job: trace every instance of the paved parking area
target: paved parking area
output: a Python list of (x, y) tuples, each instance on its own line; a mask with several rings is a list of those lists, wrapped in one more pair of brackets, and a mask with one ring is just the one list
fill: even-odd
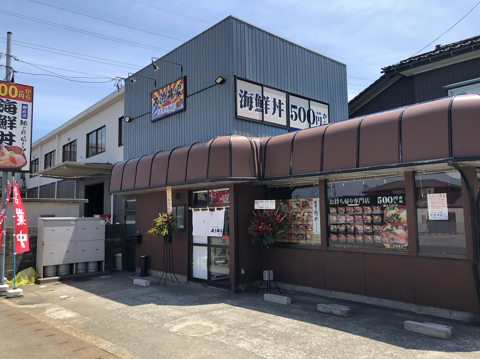
[[(189, 283), (179, 285), (168, 282), (166, 287), (156, 285), (156, 279), (151, 287), (133, 286), (133, 276), (126, 272), (117, 272), (107, 276), (85, 280), (24, 287), (24, 298), (0, 299), (0, 310), (22, 313), (59, 331), (68, 336), (92, 345), (102, 353), (123, 358), (372, 358), (423, 358), (427, 357), (444, 358), (480, 358), (480, 327), (472, 325), (352, 303), (348, 303), (304, 294), (287, 293), (292, 299), (292, 304), (288, 306), (265, 302), (262, 293), (248, 292), (236, 293)], [(454, 327), (452, 339), (448, 341), (405, 332), (402, 325), (405, 320), (439, 323)], [(320, 313), (315, 310), (318, 303), (334, 303), (348, 305), (352, 308), (352, 318), (344, 318)], [(45, 346), (57, 347), (59, 343), (53, 342)], [(8, 332), (0, 329), (1, 336)]]

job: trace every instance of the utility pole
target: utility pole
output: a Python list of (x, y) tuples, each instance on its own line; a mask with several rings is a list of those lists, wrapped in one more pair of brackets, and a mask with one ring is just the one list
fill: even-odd
[[(7, 31), (7, 37), (6, 60), (6, 74), (5, 79), (6, 83), (11, 81), (11, 73), (13, 72), (11, 66), (11, 51), (12, 33)], [(2, 262), (0, 284), (0, 290), (3, 291), (5, 284), (4, 285), (5, 265), (6, 237), (6, 220), (4, 220), (2, 227), (4, 235), (3, 236), (4, 241), (2, 248)], [(8, 186), (7, 182), (8, 180), (8, 172), (3, 170), (2, 177), (2, 205), (0, 210), (4, 208), (6, 203), (8, 192)]]
[(6, 58), (6, 75), (5, 80), (6, 82), (10, 82), (11, 80), (11, 75), (12, 71), (11, 66), (11, 48), (12, 34), (11, 32), (7, 32), (7, 39)]

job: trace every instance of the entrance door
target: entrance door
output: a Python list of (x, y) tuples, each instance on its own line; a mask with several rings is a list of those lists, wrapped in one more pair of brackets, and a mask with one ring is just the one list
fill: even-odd
[[(229, 209), (225, 207), (225, 213), (223, 233), (222, 237), (216, 237), (193, 235), (193, 231), (190, 237), (191, 259), (191, 268), (190, 279), (201, 282), (205, 282), (211, 285), (229, 287), (230, 279), (229, 266), (230, 268), (229, 258), (230, 260), (229, 251)], [(202, 197), (207, 200), (208, 197), (217, 196), (217, 193), (227, 194), (225, 202), (228, 206), (228, 190), (223, 189), (221, 190), (210, 190), (210, 195), (206, 194)], [(213, 206), (208, 208), (198, 206), (196, 210), (214, 210), (222, 205), (217, 202), (208, 203)], [(208, 192), (206, 191), (194, 192), (194, 205), (199, 205), (195, 201), (195, 196), (202, 192)], [(189, 216), (194, 216), (191, 212)]]
[(229, 239), (216, 237), (192, 236), (192, 279), (197, 280), (206, 281), (212, 284), (217, 284), (223, 286), (228, 286), (230, 277), (229, 272)]
[(101, 184), (89, 185), (85, 186), (85, 199), (88, 199), (88, 203), (85, 204), (84, 211), (84, 217), (93, 217), (94, 214), (104, 214), (104, 183), (99, 183)]

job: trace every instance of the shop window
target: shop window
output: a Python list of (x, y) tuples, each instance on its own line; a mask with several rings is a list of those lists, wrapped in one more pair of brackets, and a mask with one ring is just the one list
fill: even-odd
[(388, 178), (341, 181), (331, 181), (327, 182), (328, 208), (328, 230), (329, 246), (355, 247), (362, 248), (382, 248), (402, 250), (406, 250), (408, 246), (407, 214), (405, 192), (405, 182), (403, 177), (390, 177)]
[(39, 170), (39, 160), (38, 158), (36, 159), (31, 161), (31, 174), (34, 174), (38, 172)]
[(205, 190), (197, 191), (193, 191), (192, 202), (192, 206), (211, 205), (229, 205), (229, 191), (227, 187), (222, 189)]
[(466, 255), (466, 247), (463, 204), (463, 198), (460, 173), (456, 172), (445, 172), (425, 174), (417, 173), (415, 177), (417, 218), (417, 225), (419, 245), (419, 252), (424, 253), (455, 254)]
[(77, 155), (77, 141), (75, 140), (63, 146), (63, 152), (62, 156), (63, 158), (63, 162), (68, 161), (76, 161)]
[(104, 126), (88, 134), (87, 135), (87, 157), (90, 157), (100, 153), (105, 152), (106, 148), (106, 127)]
[(185, 207), (184, 205), (182, 206), (176, 206), (172, 207), (172, 211), (176, 218), (177, 226), (177, 230), (180, 231), (184, 231), (185, 229)]
[(320, 224), (319, 195), (318, 186), (312, 186), (310, 187), (290, 187), (272, 188), (269, 190), (270, 194), (270, 199), (276, 199), (276, 206), (283, 214), (287, 216), (287, 225), (286, 232), (276, 241), (282, 243), (288, 243), (304, 245), (321, 245), (321, 235)]
[(44, 160), (44, 169), (46, 169), (55, 165), (55, 152), (56, 152), (55, 150), (50, 152), (46, 154), (45, 153)]

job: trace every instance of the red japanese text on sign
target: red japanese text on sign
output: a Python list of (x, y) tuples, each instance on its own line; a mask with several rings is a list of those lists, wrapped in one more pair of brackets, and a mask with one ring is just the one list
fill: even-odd
[(15, 248), (15, 253), (19, 254), (30, 251), (29, 244), (28, 228), (27, 219), (23, 203), (20, 194), (18, 186), (16, 182), (14, 182), (14, 211), (15, 209), (14, 217), (15, 221), (14, 222)]

